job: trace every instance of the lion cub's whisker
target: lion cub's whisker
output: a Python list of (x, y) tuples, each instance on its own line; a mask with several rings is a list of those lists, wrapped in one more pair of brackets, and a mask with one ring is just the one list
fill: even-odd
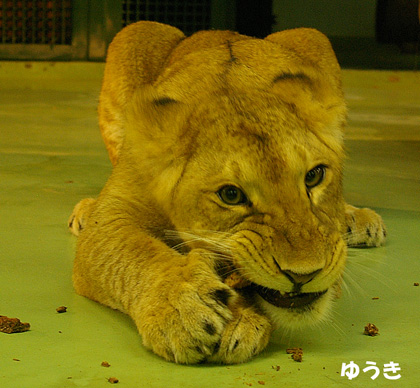
[[(183, 241), (173, 246), (172, 248), (177, 249), (184, 246), (188, 246), (192, 243), (203, 242), (211, 247), (217, 248), (218, 250), (226, 253), (230, 253), (230, 245), (219, 239), (213, 238), (208, 236), (204, 236), (196, 233), (183, 231), (169, 231), (165, 231), (165, 236), (169, 238), (180, 238), (185, 241)], [(225, 237), (229, 234), (226, 233), (222, 233), (210, 231), (205, 231), (209, 234), (216, 234)]]

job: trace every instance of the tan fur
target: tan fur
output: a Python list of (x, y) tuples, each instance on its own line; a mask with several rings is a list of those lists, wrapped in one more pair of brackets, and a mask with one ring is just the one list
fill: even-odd
[[(80, 204), (71, 217), (71, 229), (79, 235), (73, 278), (76, 291), (80, 294), (128, 314), (133, 318), (146, 346), (166, 359), (182, 363), (209, 361), (231, 363), (246, 361), (264, 348), (275, 324), (291, 327), (325, 318), (340, 281), (346, 261), (346, 243), (378, 245), (384, 241), (385, 233), (381, 218), (369, 209), (360, 210), (345, 204), (342, 195), (343, 129), (346, 113), (340, 81), (340, 69), (327, 38), (316, 30), (298, 29), (272, 34), (262, 41), (226, 31), (204, 31), (187, 38), (176, 28), (152, 22), (139, 22), (124, 29), (116, 37), (109, 48), (99, 107), (100, 127), (114, 167), (112, 174), (97, 200), (88, 200)], [(267, 302), (250, 287), (234, 290), (223, 282), (223, 262), (229, 269), (233, 265), (248, 281), (284, 293), (326, 293), (306, 308), (281, 308)], [(224, 203), (216, 193), (227, 184), (242, 189), (252, 203), (234, 206)], [(324, 180), (310, 191), (305, 186), (305, 174), (318, 165), (327, 165)], [(352, 241), (353, 235), (361, 228), (362, 232)], [(354, 227), (347, 237), (350, 222)], [(371, 228), (367, 237), (366, 224)]]

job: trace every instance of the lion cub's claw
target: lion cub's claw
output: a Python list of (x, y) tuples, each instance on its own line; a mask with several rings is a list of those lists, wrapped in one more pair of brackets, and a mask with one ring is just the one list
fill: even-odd
[(87, 198), (82, 200), (75, 206), (71, 215), (68, 221), (68, 227), (71, 233), (78, 237), (80, 231), (84, 228), (89, 213), (92, 206), (96, 200), (92, 198)]
[(200, 289), (195, 288), (195, 285), (187, 283), (183, 284), (180, 291), (172, 290), (166, 303), (162, 300), (162, 305), (156, 304), (153, 309), (160, 312), (155, 316), (150, 316), (151, 311), (138, 322), (140, 332), (145, 346), (152, 349), (155, 353), (170, 361), (185, 364), (191, 364), (205, 361), (217, 350), (225, 326), (232, 318), (232, 314), (227, 305), (215, 296), (223, 294), (225, 298), (231, 299), (233, 295), (223, 284), (217, 285), (213, 282), (212, 286), (201, 285)]
[(245, 362), (263, 350), (268, 343), (272, 331), (272, 327), (268, 318), (258, 312), (252, 307), (240, 309), (239, 315), (235, 316), (226, 326), (221, 339), (218, 349), (207, 361), (228, 364)]
[(346, 219), (347, 231), (345, 238), (348, 246), (353, 247), (375, 247), (383, 245), (385, 242), (387, 234), (386, 228), (381, 216), (374, 211), (367, 208), (360, 209), (346, 204)]

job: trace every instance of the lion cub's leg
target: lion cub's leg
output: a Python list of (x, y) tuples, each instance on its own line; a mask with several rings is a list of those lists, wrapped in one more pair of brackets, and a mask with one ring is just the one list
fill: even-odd
[(96, 201), (95, 199), (91, 198), (87, 198), (82, 200), (75, 206), (71, 215), (68, 221), (68, 226), (70, 230), (74, 235), (78, 236), (80, 231), (84, 228), (89, 214), (91, 212), (92, 206)]
[(346, 220), (347, 232), (345, 235), (345, 240), (348, 246), (379, 246), (384, 244), (387, 233), (382, 217), (372, 210), (367, 208), (362, 209), (346, 204), (345, 213), (346, 211)]
[(113, 211), (107, 206), (97, 209), (102, 203), (98, 201), (86, 204), (93, 207), (78, 238), (78, 244), (73, 273), (73, 281), (76, 291), (82, 295), (129, 314), (136, 324), (146, 347), (168, 360), (188, 364), (206, 361), (232, 363), (244, 362), (259, 352), (266, 346), (272, 328), (267, 318), (252, 307), (247, 307), (244, 300), (235, 290), (223, 283), (215, 268), (216, 262), (208, 251), (193, 249), (186, 255), (182, 255), (146, 233), (138, 225), (138, 218), (128, 213), (124, 215), (120, 208)]

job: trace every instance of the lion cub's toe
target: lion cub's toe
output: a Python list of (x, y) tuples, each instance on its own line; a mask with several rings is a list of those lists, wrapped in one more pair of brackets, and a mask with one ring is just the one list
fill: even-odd
[(386, 228), (381, 216), (371, 209), (365, 208), (361, 209), (348, 205), (346, 206), (346, 216), (347, 232), (345, 236), (347, 245), (352, 247), (363, 246), (371, 247), (384, 245), (387, 234)]
[(272, 326), (268, 318), (257, 311), (252, 307), (239, 308), (239, 314), (227, 324), (221, 338), (218, 350), (208, 359), (211, 362), (230, 364), (246, 362), (254, 356), (261, 352), (267, 345), (272, 331)]
[(96, 200), (92, 198), (87, 198), (82, 200), (75, 206), (71, 215), (68, 221), (68, 225), (70, 232), (77, 236), (79, 235), (79, 233), (84, 227), (86, 223), (88, 215), (90, 212), (92, 206)]

